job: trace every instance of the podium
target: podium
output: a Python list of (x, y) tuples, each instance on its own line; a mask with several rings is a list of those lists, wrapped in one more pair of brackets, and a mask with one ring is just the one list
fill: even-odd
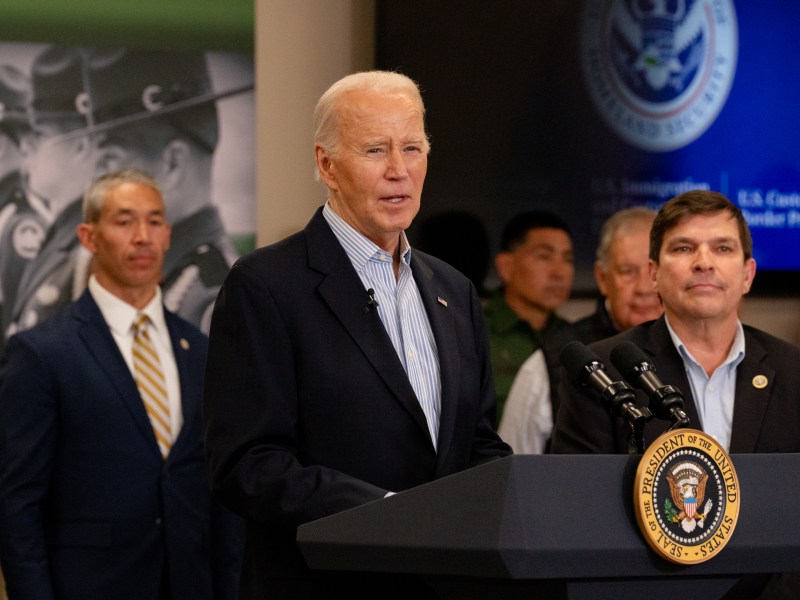
[(731, 457), (739, 478), (741, 497), (740, 519), (728, 544), (717, 557), (696, 565), (679, 565), (664, 560), (647, 545), (635, 522), (632, 485), (639, 457), (623, 455), (518, 455), (506, 457), (301, 526), (296, 537), (308, 565), (315, 569), (421, 574), (442, 598), (529, 598), (536, 594), (550, 598), (675, 598), (677, 594), (711, 598), (723, 596), (743, 575), (800, 571), (800, 513), (797, 500), (800, 454), (745, 454)]

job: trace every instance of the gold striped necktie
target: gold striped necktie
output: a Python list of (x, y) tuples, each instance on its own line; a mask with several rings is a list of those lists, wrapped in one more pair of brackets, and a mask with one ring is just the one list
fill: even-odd
[(161, 453), (164, 458), (168, 455), (172, 441), (169, 410), (165, 379), (157, 352), (147, 330), (150, 320), (146, 314), (139, 314), (133, 324), (134, 333), (133, 352), (134, 377), (156, 437)]

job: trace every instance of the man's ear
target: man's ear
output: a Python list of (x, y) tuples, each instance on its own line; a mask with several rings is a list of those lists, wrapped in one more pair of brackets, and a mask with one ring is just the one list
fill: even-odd
[(179, 139), (173, 139), (164, 148), (161, 154), (161, 162), (158, 168), (159, 172), (153, 174), (165, 190), (175, 189), (186, 175), (186, 163), (191, 160), (191, 151), (188, 144), (184, 141)]
[(80, 223), (76, 228), (76, 233), (80, 243), (85, 248), (94, 255), (96, 250), (96, 246), (94, 238), (94, 225), (90, 223)]
[(503, 283), (507, 282), (510, 276), (511, 263), (513, 258), (511, 252), (501, 251), (495, 257), (495, 268), (500, 279)]
[(333, 162), (328, 151), (318, 144), (316, 144), (314, 149), (315, 153), (315, 160), (320, 177), (323, 183), (330, 189), (337, 189), (336, 178)]
[(742, 293), (745, 294), (749, 293), (753, 283), (756, 272), (756, 263), (755, 259), (751, 257), (745, 261), (744, 272), (744, 279), (743, 284)]
[(653, 259), (648, 259), (648, 263), (649, 275), (653, 291), (658, 293), (657, 280), (658, 269), (658, 265)]

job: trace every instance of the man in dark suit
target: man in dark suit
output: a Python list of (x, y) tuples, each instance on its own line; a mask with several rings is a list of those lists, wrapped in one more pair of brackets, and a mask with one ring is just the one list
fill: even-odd
[[(83, 201), (84, 222), (76, 228), (80, 242), (93, 256), (93, 272), (87, 291), (59, 315), (11, 337), (0, 363), (0, 558), (11, 598), (137, 599), (235, 598), (243, 540), (243, 522), (213, 501), (204, 464), (200, 410), (202, 382), (207, 340), (199, 330), (163, 308), (158, 282), (170, 237), (162, 196), (154, 180), (138, 170), (112, 173), (94, 182)], [(141, 341), (131, 324), (145, 314), (150, 361), (143, 367)]]
[[(660, 210), (650, 232), (650, 278), (663, 303), (665, 316), (589, 346), (602, 359), (612, 380), (622, 379), (610, 362), (610, 351), (625, 339), (635, 343), (651, 357), (661, 381), (677, 386), (682, 391), (691, 425), (715, 436), (722, 446), (732, 452), (800, 452), (800, 370), (800, 349), (738, 321), (739, 304), (752, 285), (756, 267), (752, 254), (752, 239), (741, 211), (721, 194), (707, 191), (691, 191), (674, 198)], [(591, 390), (580, 387), (567, 375), (562, 374), (562, 402), (553, 433), (553, 452), (626, 452), (627, 443), (622, 422), (613, 418)], [(669, 426), (665, 421), (653, 420), (645, 428), (645, 442), (651, 442)]]
[(446, 476), (511, 452), (493, 430), (495, 404), (488, 344), (479, 297), (468, 279), (446, 263), (410, 248), (405, 233), (419, 209), (429, 147), (424, 125), (424, 107), (416, 83), (398, 73), (368, 72), (343, 77), (320, 98), (315, 113), (315, 157), (319, 177), (328, 189), (328, 200), (301, 232), (238, 260), (223, 284), (212, 318), (204, 404), (207, 454), (214, 490), (227, 506), (246, 517), (247, 533), (242, 584), (243, 598), (309, 598), (344, 594), (348, 597), (432, 597), (420, 582), (399, 577), (317, 572), (307, 568), (295, 540), (298, 525)]
[[(691, 426), (705, 431), (730, 453), (800, 452), (800, 348), (739, 322), (738, 309), (743, 296), (749, 291), (756, 271), (749, 228), (739, 208), (718, 192), (695, 190), (674, 197), (661, 208), (653, 224), (650, 237), (650, 276), (655, 290), (663, 300), (664, 316), (589, 346), (604, 363), (612, 381), (623, 380), (610, 361), (611, 352), (621, 341), (632, 341), (650, 357), (661, 380), (682, 390)], [(570, 375), (562, 373), (559, 410), (553, 432), (552, 451), (556, 453), (626, 453), (628, 442), (622, 420), (612, 417), (597, 395), (577, 385)], [(652, 443), (670, 424), (656, 418), (644, 427), (645, 444)], [(798, 597), (797, 577), (790, 585), (791, 577), (773, 580), (770, 585), (785, 584), (793, 590), (785, 597)], [(774, 587), (763, 597), (782, 597)], [(641, 404), (647, 405), (642, 392), (637, 392)], [(754, 597), (752, 588), (740, 597)], [(751, 577), (742, 585), (753, 585)]]

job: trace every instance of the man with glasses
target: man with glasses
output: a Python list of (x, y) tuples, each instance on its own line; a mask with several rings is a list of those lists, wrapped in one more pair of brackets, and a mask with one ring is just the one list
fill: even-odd
[(594, 313), (573, 323), (575, 338), (586, 344), (609, 337), (638, 324), (658, 318), (664, 310), (649, 278), (648, 255), (650, 229), (656, 213), (644, 207), (633, 207), (616, 212), (603, 225), (600, 236), (594, 273), (600, 296)]

